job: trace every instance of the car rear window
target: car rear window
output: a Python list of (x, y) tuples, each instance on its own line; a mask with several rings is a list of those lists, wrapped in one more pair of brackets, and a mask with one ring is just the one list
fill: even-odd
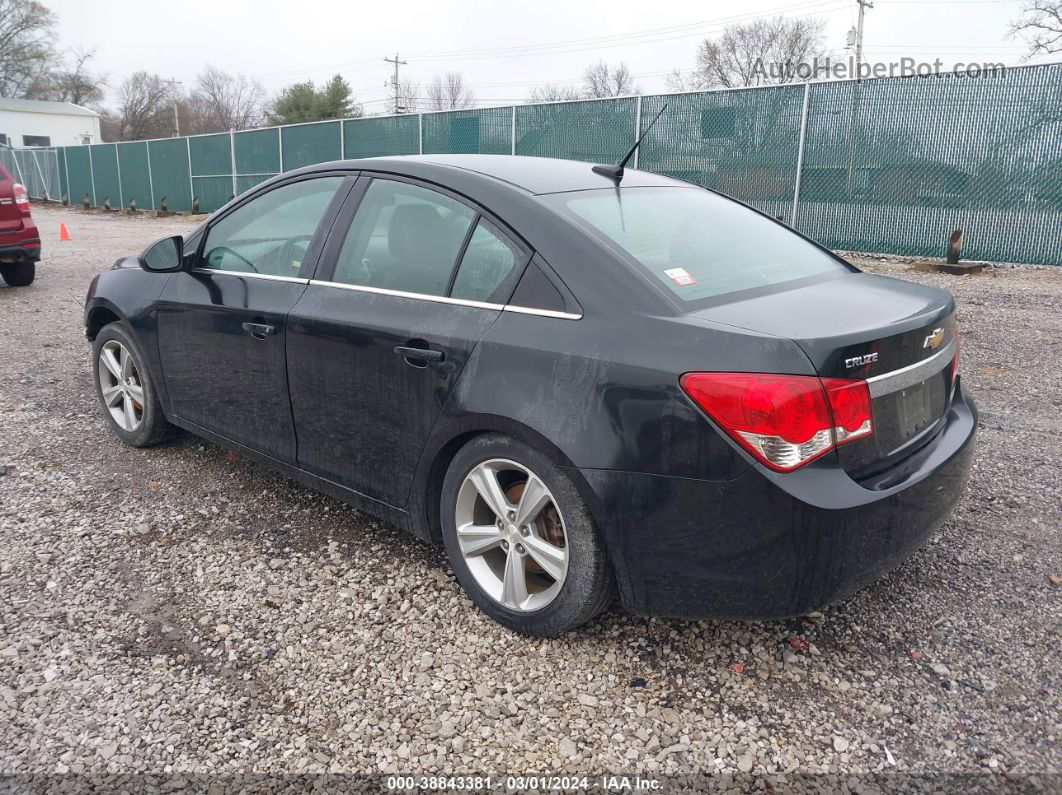
[(608, 189), (556, 194), (544, 198), (580, 223), (618, 246), (683, 302), (696, 302), (738, 292), (828, 274), (849, 272), (841, 262), (779, 224), (731, 200), (705, 190), (679, 187), (648, 188)]

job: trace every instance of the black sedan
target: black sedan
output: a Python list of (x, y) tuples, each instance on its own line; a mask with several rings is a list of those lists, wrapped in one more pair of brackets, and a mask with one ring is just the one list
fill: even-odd
[(274, 178), (230, 202), (190, 235), (162, 240), (92, 280), (84, 317), (100, 404), (109, 427), (129, 445), (146, 446), (167, 438), (175, 426), (219, 443), (444, 547), (459, 581), (482, 611), (517, 631), (547, 635), (577, 627), (609, 607), (617, 594), (627, 610), (651, 615), (749, 618), (800, 614), (842, 598), (899, 564), (945, 520), (961, 492), (972, 456), (977, 410), (961, 388), (954, 298), (940, 290), (866, 274), (772, 218), (717, 193), (654, 174), (551, 159), (470, 155), (371, 159), (321, 164)]

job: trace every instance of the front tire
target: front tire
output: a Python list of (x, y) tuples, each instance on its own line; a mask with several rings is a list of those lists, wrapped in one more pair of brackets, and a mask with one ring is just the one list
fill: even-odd
[(484, 613), (509, 628), (526, 635), (556, 636), (584, 624), (609, 607), (615, 595), (614, 577), (608, 556), (587, 509), (571, 479), (540, 452), (516, 440), (496, 433), (477, 437), (460, 450), (451, 463), (442, 485), (441, 512), (443, 541), (457, 580)]
[(97, 335), (93, 344), (93, 374), (97, 394), (105, 419), (113, 432), (125, 443), (134, 447), (144, 447), (157, 444), (172, 436), (173, 427), (165, 418), (142, 353), (131, 333), (120, 323), (115, 322), (104, 327)]
[(0, 275), (7, 284), (12, 287), (28, 286), (33, 283), (35, 276), (35, 262), (19, 262), (0, 265)]

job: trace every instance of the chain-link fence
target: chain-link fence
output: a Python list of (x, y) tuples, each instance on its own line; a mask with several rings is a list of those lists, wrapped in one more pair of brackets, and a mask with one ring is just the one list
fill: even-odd
[(31, 198), (43, 200), (59, 200), (62, 191), (60, 177), (59, 158), (57, 150), (37, 148), (27, 149), (14, 149), (0, 145), (0, 162), (13, 178), (25, 186)]
[(1062, 63), (1010, 69), (977, 77), (953, 75), (832, 82), (466, 110), (323, 122), (204, 136), (63, 148), (57, 157), (61, 191), (48, 187), (48, 195), (91, 204), (208, 212), (276, 173), (335, 159), (423, 153), (487, 153), (559, 157), (594, 162), (617, 162), (661, 109), (668, 106), (637, 152), (636, 166), (718, 189), (784, 220), (832, 248), (904, 254), (940, 255), (952, 230), (964, 229), (966, 258), (1062, 265)]

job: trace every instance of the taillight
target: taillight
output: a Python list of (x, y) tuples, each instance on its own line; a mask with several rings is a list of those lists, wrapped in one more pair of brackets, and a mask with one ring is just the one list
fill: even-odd
[(21, 184), (16, 183), (13, 185), (14, 201), (15, 205), (29, 205), (29, 198), (27, 189)]
[(866, 382), (802, 376), (733, 373), (688, 373), (680, 379), (681, 386), (688, 396), (726, 431), (728, 435), (771, 469), (782, 472), (792, 471), (823, 455), (840, 444), (872, 435), (873, 431), (870, 393)]

